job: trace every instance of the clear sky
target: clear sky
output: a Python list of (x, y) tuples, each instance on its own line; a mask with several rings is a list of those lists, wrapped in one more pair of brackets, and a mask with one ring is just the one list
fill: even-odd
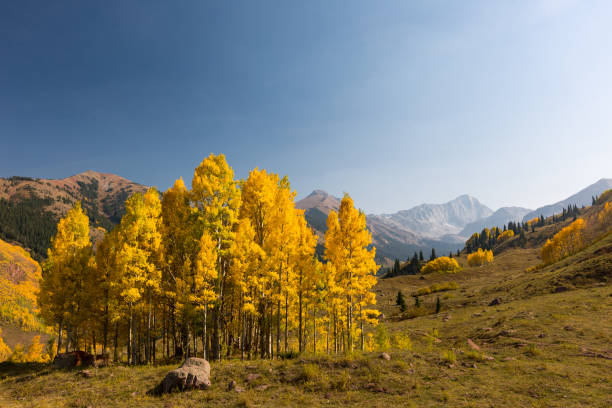
[(113, 173), (164, 190), (180, 175), (190, 184), (194, 168), (211, 152), (224, 153), (240, 178), (256, 165), (289, 176), (300, 198), (317, 188), (338, 195), (348, 191), (366, 212), (392, 212), (424, 202), (444, 202), (467, 192), (494, 209), (504, 205), (535, 207), (562, 199), (603, 177), (612, 177), (612, 2), (608, 1), (328, 1), (27, 1), (0, 2), (0, 176), (19, 175), (59, 179), (88, 169)]

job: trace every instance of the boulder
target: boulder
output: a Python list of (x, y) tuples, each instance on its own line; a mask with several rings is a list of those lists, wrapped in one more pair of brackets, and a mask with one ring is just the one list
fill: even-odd
[(199, 389), (204, 390), (209, 388), (211, 384), (210, 379), (210, 365), (207, 360), (200, 358), (190, 357), (178, 368), (169, 372), (163, 380), (151, 393), (158, 394), (170, 393), (176, 388), (181, 391), (185, 391), (195, 389)]
[(74, 352), (61, 353), (55, 356), (53, 363), (54, 366), (58, 368), (71, 368), (81, 366), (89, 366), (94, 364), (94, 356), (90, 354), (83, 351), (72, 351)]

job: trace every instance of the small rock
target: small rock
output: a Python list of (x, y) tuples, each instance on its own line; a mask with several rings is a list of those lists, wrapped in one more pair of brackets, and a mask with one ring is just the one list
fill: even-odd
[(476, 313), (472, 314), (472, 317), (478, 317), (482, 316), (482, 313)]
[(93, 377), (93, 373), (89, 370), (81, 370), (83, 371), (79, 371), (78, 374), (85, 378), (89, 378)]
[(265, 385), (260, 385), (256, 387), (255, 388), (256, 391), (264, 391), (269, 388), (269, 385), (267, 384), (263, 384)]
[(477, 367), (477, 366), (474, 362), (472, 365), (472, 368), (476, 369)]
[(506, 357), (501, 360), (503, 361), (516, 361), (516, 358), (514, 357)]
[(475, 342), (468, 338), (467, 341), (468, 345), (473, 349), (479, 351), (481, 348)]
[(502, 330), (500, 333), (501, 336), (510, 336), (516, 332), (516, 330), (512, 329), (508, 329), (506, 330)]
[(554, 289), (554, 293), (561, 293), (569, 290), (570, 289), (564, 286), (559, 286)]
[(488, 306), (493, 306), (498, 305), (502, 303), (502, 299), (500, 297), (496, 297), (498, 298), (495, 298), (490, 302)]
[(491, 356), (485, 355), (483, 355), (483, 357), (484, 359), (492, 361), (496, 359), (495, 358)]
[(421, 280), (425, 280), (426, 278), (422, 275), (418, 278)]
[(546, 335), (543, 333), (541, 333), (536, 337), (540, 338), (544, 338)]
[(247, 383), (250, 384), (257, 379), (261, 377), (261, 374), (255, 373), (249, 373), (246, 378)]
[(442, 320), (444, 321), (442, 322), (445, 322), (449, 320), (450, 320), (451, 316), (452, 315), (448, 315), (444, 316)]
[(388, 353), (384, 352), (380, 354), (379, 358), (389, 361), (391, 358), (391, 357)]
[(237, 382), (235, 380), (231, 380), (228, 385), (228, 386), (227, 390), (229, 391), (234, 390), (237, 386)]
[(575, 329), (573, 327), (568, 325), (568, 326), (563, 327), (563, 329), (567, 331), (571, 331)]

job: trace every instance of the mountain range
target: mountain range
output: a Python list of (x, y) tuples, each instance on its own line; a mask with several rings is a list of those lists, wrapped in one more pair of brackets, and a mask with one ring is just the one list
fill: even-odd
[(575, 205), (579, 207), (591, 205), (592, 203), (592, 199), (607, 190), (612, 188), (612, 179), (607, 179), (603, 178), (595, 183), (581, 190), (575, 194), (565, 199), (550, 205), (544, 206), (537, 209), (524, 215), (523, 220), (526, 221), (542, 215), (546, 217), (563, 212), (563, 208), (566, 208), (570, 205)]
[[(81, 201), (90, 219), (94, 238), (118, 223), (125, 210), (124, 202), (132, 193), (145, 191), (147, 187), (116, 175), (91, 171), (87, 171), (64, 179), (36, 179), (24, 177), (0, 178), (0, 238), (20, 245), (28, 249), (34, 259), (40, 260), (44, 259), (49, 242), (55, 231), (57, 221), (77, 200)], [(534, 210), (518, 207), (503, 207), (494, 211), (475, 198), (464, 194), (444, 204), (423, 204), (391, 214), (366, 214), (366, 221), (376, 247), (378, 262), (387, 263), (395, 259), (405, 259), (420, 249), (429, 252), (433, 247), (440, 255), (463, 248), (466, 239), (475, 232), (480, 232), (484, 227), (502, 226), (510, 221), (528, 220), (541, 214), (545, 216), (561, 212), (563, 207), (575, 204), (579, 206), (590, 204), (593, 197), (612, 187), (612, 179), (602, 179), (562, 201)], [(322, 190), (314, 190), (311, 194), (298, 201), (295, 206), (304, 210), (307, 221), (319, 237), (319, 253), (322, 253), (322, 239), (326, 230), (326, 219), (330, 211), (339, 209), (340, 199)]]

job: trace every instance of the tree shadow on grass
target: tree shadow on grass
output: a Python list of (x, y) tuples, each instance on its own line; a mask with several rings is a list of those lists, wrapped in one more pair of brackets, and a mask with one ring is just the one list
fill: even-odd
[(16, 381), (26, 381), (38, 376), (49, 375), (52, 371), (52, 365), (45, 363), (25, 363), (3, 362), (0, 365), (0, 380), (13, 379)]

